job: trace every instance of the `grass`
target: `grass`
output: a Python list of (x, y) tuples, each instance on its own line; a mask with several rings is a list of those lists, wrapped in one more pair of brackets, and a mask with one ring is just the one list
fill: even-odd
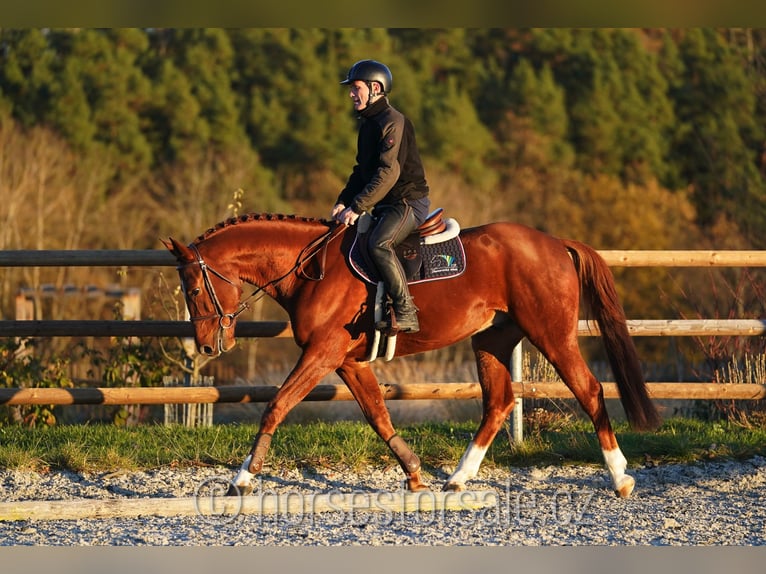
[[(61, 425), (48, 428), (0, 427), (0, 468), (39, 471), (67, 469), (78, 472), (106, 472), (118, 470), (144, 470), (163, 466), (218, 465), (237, 468), (246, 455), (257, 428), (253, 425), (228, 424), (194, 429), (179, 426), (143, 425), (130, 428), (100, 425)], [(637, 433), (620, 423), (615, 427), (621, 447), (631, 465), (705, 461), (713, 459), (744, 459), (757, 455), (766, 456), (766, 428), (740, 425), (730, 422), (708, 422), (692, 419), (673, 418), (666, 421), (657, 432)], [(357, 469), (368, 466), (386, 467), (397, 464), (385, 445), (366, 423), (341, 421), (283, 425), (274, 437), (267, 461), (271, 469), (296, 466), (317, 468), (348, 467)], [(601, 453), (590, 423), (578, 419), (528, 427), (523, 444), (511, 445), (509, 429), (502, 429), (487, 454), (485, 464), (502, 467), (559, 464), (602, 464)], [(425, 469), (456, 465), (475, 428), (475, 423), (420, 423), (400, 427), (399, 432), (420, 457)]]

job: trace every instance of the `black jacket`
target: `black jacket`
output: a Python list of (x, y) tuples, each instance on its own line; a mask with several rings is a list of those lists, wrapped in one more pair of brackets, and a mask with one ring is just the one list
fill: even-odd
[(345, 205), (357, 213), (370, 212), (377, 203), (391, 204), (403, 199), (415, 199), (427, 196), (429, 191), (416, 142), (414, 128), (410, 120), (390, 105), (385, 96), (361, 111), (358, 137), (356, 163), (344, 189), (340, 193), (337, 202)]

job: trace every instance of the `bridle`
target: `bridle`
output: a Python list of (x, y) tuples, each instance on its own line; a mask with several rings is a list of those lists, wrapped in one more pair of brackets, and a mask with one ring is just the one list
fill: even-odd
[(216, 312), (213, 314), (191, 317), (191, 321), (201, 321), (218, 318), (220, 329), (227, 329), (232, 327), (236, 318), (249, 307), (247, 299), (241, 302), (236, 310), (232, 313), (225, 313), (210, 278), (211, 273), (234, 287), (239, 287), (236, 283), (221, 273), (209, 266), (204, 260), (195, 244), (190, 244), (190, 248), (196, 257), (194, 261), (177, 266), (179, 270), (190, 265), (195, 264), (199, 265), (205, 288), (212, 302)]
[[(336, 225), (304, 248), (299, 255), (297, 261), (287, 273), (260, 286), (245, 299), (240, 302), (236, 310), (231, 313), (225, 313), (211, 280), (210, 275), (214, 275), (225, 282), (235, 287), (239, 287), (239, 285), (207, 264), (202, 257), (196, 244), (190, 244), (189, 246), (195, 256), (195, 260), (177, 266), (178, 271), (190, 265), (199, 265), (205, 287), (215, 309), (215, 313), (189, 318), (193, 322), (202, 321), (217, 318), (220, 329), (225, 330), (231, 328), (239, 315), (251, 306), (248, 301), (258, 296), (256, 300), (262, 298), (268, 288), (276, 286), (296, 271), (300, 271), (303, 277), (311, 281), (318, 281), (324, 279), (324, 267), (326, 259), (326, 250), (329, 243), (345, 229), (346, 225)], [(321, 252), (322, 256), (320, 263), (320, 271), (318, 277), (312, 277), (305, 272), (304, 265)]]

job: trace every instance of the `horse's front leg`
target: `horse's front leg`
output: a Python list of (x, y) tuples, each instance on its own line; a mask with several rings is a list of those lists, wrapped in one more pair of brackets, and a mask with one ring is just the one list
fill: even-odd
[(251, 482), (254, 476), (261, 472), (274, 432), (294, 406), (304, 399), (309, 392), (317, 385), (320, 380), (334, 369), (337, 364), (333, 365), (323, 353), (314, 347), (308, 347), (304, 351), (296, 365), (274, 397), (267, 405), (261, 419), (259, 430), (255, 437), (249, 454), (245, 459), (238, 473), (233, 480), (227, 494), (232, 495), (248, 494), (252, 492)]
[(361, 363), (349, 358), (336, 372), (348, 387), (361, 409), (367, 421), (388, 446), (401, 466), (406, 476), (408, 489), (412, 491), (426, 490), (428, 488), (422, 481), (420, 460), (412, 451), (403, 439), (395, 431), (378, 382), (368, 363)]

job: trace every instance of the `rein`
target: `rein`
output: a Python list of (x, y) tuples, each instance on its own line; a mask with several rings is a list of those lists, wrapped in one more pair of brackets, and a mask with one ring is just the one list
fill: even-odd
[[(251, 306), (248, 301), (259, 295), (258, 300), (264, 295), (267, 288), (276, 286), (290, 276), (293, 272), (297, 271), (306, 279), (312, 281), (319, 281), (323, 279), (327, 248), (330, 242), (337, 237), (347, 226), (337, 225), (313, 241), (302, 249), (296, 262), (290, 270), (281, 276), (257, 287), (248, 297), (241, 301), (237, 309), (232, 313), (225, 313), (210, 279), (211, 273), (232, 286), (237, 286), (235, 282), (209, 266), (204, 260), (195, 244), (189, 245), (195, 256), (195, 261), (179, 265), (176, 269), (181, 269), (189, 265), (198, 264), (202, 274), (204, 285), (208, 292), (216, 311), (215, 314), (194, 317), (190, 318), (191, 322), (218, 318), (221, 329), (227, 329), (232, 327), (236, 318), (243, 312)], [(304, 266), (320, 252), (322, 255), (318, 277), (312, 277), (305, 272)]]

